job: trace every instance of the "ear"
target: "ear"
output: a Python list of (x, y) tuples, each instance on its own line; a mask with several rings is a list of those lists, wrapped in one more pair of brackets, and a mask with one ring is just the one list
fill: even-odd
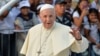
[(38, 15), (38, 16), (41, 21), (41, 17), (42, 17), (40, 12)]
[(38, 16), (41, 17), (40, 13), (39, 12)]

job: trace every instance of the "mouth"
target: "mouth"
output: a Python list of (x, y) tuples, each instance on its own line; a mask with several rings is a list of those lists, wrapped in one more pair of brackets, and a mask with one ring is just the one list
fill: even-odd
[(50, 24), (52, 23), (48, 23), (46, 24)]
[(53, 23), (47, 23), (49, 25)]

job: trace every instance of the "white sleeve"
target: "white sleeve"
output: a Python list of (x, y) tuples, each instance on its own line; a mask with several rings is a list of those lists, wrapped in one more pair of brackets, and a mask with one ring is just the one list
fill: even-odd
[(95, 1), (94, 0), (90, 5), (91, 8), (95, 8), (95, 10), (97, 6), (96, 5)]
[(84, 37), (83, 36), (81, 41), (78, 41), (76, 40), (71, 47), (71, 51), (78, 53), (81, 53), (86, 51), (89, 45), (89, 44), (88, 40)]
[(79, 17), (79, 14), (76, 10), (73, 14), (73, 19), (75, 17)]

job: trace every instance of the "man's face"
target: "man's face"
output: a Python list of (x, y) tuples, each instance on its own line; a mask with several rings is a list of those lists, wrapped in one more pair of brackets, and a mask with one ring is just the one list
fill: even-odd
[(36, 5), (39, 4), (40, 0), (29, 0), (30, 4), (32, 5), (32, 4)]
[(42, 22), (45, 28), (50, 29), (53, 25), (56, 18), (54, 9), (46, 9), (42, 11), (41, 11), (39, 15)]
[(56, 4), (55, 7), (56, 12), (62, 14), (64, 13), (66, 9), (66, 5), (64, 4)]
[(31, 7), (30, 8), (32, 11), (36, 11), (36, 9), (40, 2), (40, 0), (29, 0)]
[(24, 15), (28, 15), (29, 11), (29, 7), (22, 7), (21, 9), (21, 13)]
[(67, 3), (66, 6), (67, 9), (70, 9), (72, 4), (72, 0), (66, 0)]
[(53, 2), (53, 0), (44, 0), (44, 2), (48, 4), (52, 4)]

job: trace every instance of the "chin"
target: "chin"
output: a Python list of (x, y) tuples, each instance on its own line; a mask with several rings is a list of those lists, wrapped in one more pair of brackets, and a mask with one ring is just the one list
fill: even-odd
[(46, 24), (43, 26), (47, 29), (49, 29), (54, 25), (52, 24), (48, 24), (50, 25)]
[(28, 15), (28, 13), (21, 13), (24, 15)]
[(53, 26), (45, 26), (46, 29), (49, 29)]
[(46, 29), (50, 29), (52, 27), (50, 26), (48, 27), (46, 27)]

